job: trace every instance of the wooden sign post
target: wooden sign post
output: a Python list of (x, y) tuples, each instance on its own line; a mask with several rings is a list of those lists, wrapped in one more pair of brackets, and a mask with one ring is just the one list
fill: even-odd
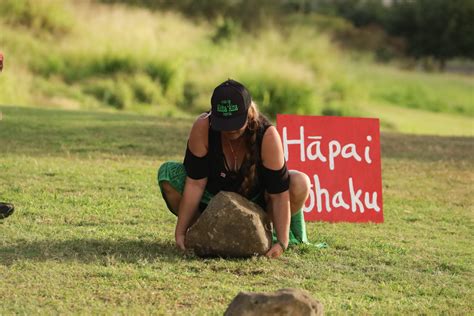
[(311, 221), (348, 222), (383, 222), (383, 212), (380, 143), (379, 120), (367, 118), (332, 117), (287, 115), (277, 115), (277, 128), (281, 136), (286, 160), (289, 170), (293, 169), (306, 173), (311, 181), (311, 191), (304, 208), (306, 220)]

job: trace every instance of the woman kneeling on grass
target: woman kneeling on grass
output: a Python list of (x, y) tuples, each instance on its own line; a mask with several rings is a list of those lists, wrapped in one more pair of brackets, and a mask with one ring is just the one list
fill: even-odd
[(276, 232), (276, 241), (266, 255), (272, 258), (279, 257), (290, 244), (306, 243), (307, 239), (302, 207), (309, 194), (310, 182), (306, 175), (297, 171), (288, 171), (279, 134), (266, 117), (259, 113), (248, 91), (242, 84), (230, 79), (215, 88), (211, 100), (211, 111), (198, 117), (192, 127), (183, 164), (174, 162), (165, 162), (158, 170), (158, 181), (163, 197), (170, 211), (178, 216), (175, 232), (175, 239), (178, 247), (185, 251), (185, 236), (188, 229), (197, 219), (206, 207), (212, 197), (222, 190), (236, 192), (260, 205), (268, 213)]

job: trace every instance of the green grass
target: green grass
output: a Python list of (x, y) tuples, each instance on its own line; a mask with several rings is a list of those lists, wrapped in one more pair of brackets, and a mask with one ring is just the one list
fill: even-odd
[(17, 208), (13, 216), (0, 222), (0, 314), (47, 314), (60, 313), (221, 315), (238, 291), (272, 291), (286, 287), (304, 288), (323, 303), (327, 314), (470, 314), (474, 310), (472, 285), (474, 256), (472, 245), (473, 228), (472, 183), (474, 179), (474, 138), (411, 136), (389, 133), (382, 134), (384, 206), (385, 224), (344, 224), (308, 223), (309, 239), (314, 242), (328, 242), (329, 248), (320, 250), (305, 246), (290, 249), (281, 259), (254, 258), (246, 260), (200, 259), (177, 251), (173, 242), (175, 219), (166, 209), (155, 182), (157, 167), (166, 160), (181, 160), (191, 120), (126, 114), (0, 107), (4, 117), (0, 122), (0, 198), (14, 202)]
[(426, 73), (402, 70), (391, 67), (376, 66), (364, 63), (360, 63), (362, 64), (349, 66), (355, 78), (353, 78), (368, 91), (368, 99), (375, 103), (396, 106), (406, 108), (423, 110), (438, 113), (449, 113), (472, 118), (474, 117), (474, 80), (469, 76), (454, 74)]
[(390, 105), (376, 104), (378, 105), (366, 105), (361, 107), (365, 116), (372, 117), (378, 117), (381, 121), (381, 126), (382, 130), (399, 132), (413, 134), (422, 134), (451, 136), (455, 135), (466, 136), (474, 136), (474, 118), (448, 113), (436, 113), (424, 110), (407, 108)]

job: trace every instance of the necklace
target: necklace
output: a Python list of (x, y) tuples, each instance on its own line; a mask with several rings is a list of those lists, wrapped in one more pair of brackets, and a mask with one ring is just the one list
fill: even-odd
[(240, 146), (240, 141), (239, 144), (239, 148), (238, 146), (235, 152), (230, 141), (231, 140), (227, 140), (228, 143), (230, 147), (232, 155), (234, 159), (234, 166), (233, 171), (237, 171), (238, 170), (237, 168), (237, 164), (238, 156), (239, 155), (236, 155), (236, 153), (237, 151), (237, 154), (238, 154), (238, 148), (239, 150)]

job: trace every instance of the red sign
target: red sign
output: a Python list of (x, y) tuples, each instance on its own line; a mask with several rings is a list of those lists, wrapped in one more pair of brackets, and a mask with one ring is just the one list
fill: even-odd
[(290, 170), (298, 170), (308, 175), (312, 183), (309, 197), (304, 206), (305, 219), (310, 221), (351, 222), (383, 222), (383, 214), (379, 119), (363, 118), (333, 117), (286, 115), (277, 115), (277, 128), (281, 136), (286, 160)]

